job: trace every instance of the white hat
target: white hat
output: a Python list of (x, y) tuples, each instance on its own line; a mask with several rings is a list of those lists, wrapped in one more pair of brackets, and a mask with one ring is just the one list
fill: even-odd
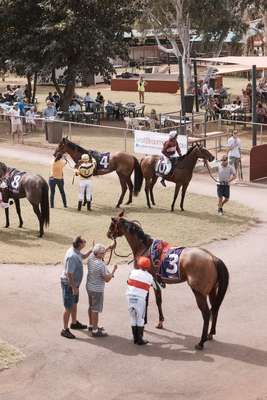
[(81, 160), (84, 161), (89, 161), (90, 159), (88, 154), (84, 154), (81, 156)]
[(171, 131), (169, 134), (169, 138), (175, 138), (177, 136), (177, 132), (175, 131)]

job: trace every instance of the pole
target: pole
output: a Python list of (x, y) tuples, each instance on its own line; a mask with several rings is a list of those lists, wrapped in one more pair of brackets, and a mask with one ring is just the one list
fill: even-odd
[(196, 112), (199, 112), (199, 108), (198, 93), (198, 87), (197, 70), (197, 64), (196, 59), (193, 60), (194, 74), (194, 80), (195, 96), (195, 102)]
[(256, 146), (257, 144), (257, 126), (255, 123), (257, 122), (256, 111), (256, 65), (253, 65), (252, 68), (252, 123), (253, 121), (252, 130), (252, 146)]
[(178, 57), (179, 67), (179, 81), (180, 89), (181, 105), (182, 115), (184, 118), (185, 114), (185, 104), (184, 89), (184, 85), (183, 68), (182, 57), (180, 56)]

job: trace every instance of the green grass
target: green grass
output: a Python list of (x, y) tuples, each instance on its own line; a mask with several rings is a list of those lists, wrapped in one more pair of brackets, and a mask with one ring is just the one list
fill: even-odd
[[(17, 215), (14, 207), (10, 207), (11, 227), (7, 229), (3, 228), (5, 219), (3, 209), (1, 213), (0, 238), (1, 252), (0, 263), (55, 263), (62, 262), (64, 254), (76, 235), (81, 234), (86, 238), (90, 247), (93, 240), (106, 244), (110, 243), (106, 235), (112, 216), (116, 215), (118, 211), (114, 208), (120, 192), (119, 180), (112, 174), (93, 178), (93, 212), (87, 212), (84, 207), (81, 213), (77, 213), (78, 179), (72, 184), (72, 170), (65, 167), (65, 187), (69, 208), (63, 210), (58, 191), (56, 195), (55, 208), (51, 210), (50, 225), (42, 239), (37, 237), (38, 229), (38, 223), (29, 202), (23, 198), (21, 202), (24, 227), (19, 230)], [(140, 222), (145, 232), (150, 234), (154, 238), (162, 238), (177, 246), (184, 246), (201, 245), (214, 240), (227, 239), (239, 234), (247, 229), (252, 222), (253, 210), (234, 202), (230, 202), (226, 209), (225, 217), (219, 217), (216, 212), (217, 206), (216, 198), (189, 194), (185, 198), (185, 212), (180, 212), (178, 208), (174, 213), (170, 213), (170, 207), (173, 196), (173, 186), (164, 189), (158, 184), (155, 190), (155, 198), (157, 206), (150, 210), (146, 207), (144, 190), (135, 198), (133, 206), (125, 206), (126, 217)], [(16, 160), (3, 159), (2, 161), (19, 169), (41, 174), (46, 179), (49, 175), (49, 166), (28, 163)], [(119, 239), (117, 251), (121, 254), (129, 254), (129, 248), (124, 239)], [(177, 208), (180, 203), (178, 197)], [(214, 186), (214, 196), (216, 190)]]

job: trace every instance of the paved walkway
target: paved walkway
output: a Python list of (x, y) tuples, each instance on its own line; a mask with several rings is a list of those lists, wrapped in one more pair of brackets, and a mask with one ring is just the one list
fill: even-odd
[[(21, 399), (46, 400), (70, 399), (85, 400), (98, 398), (106, 400), (175, 400), (179, 399), (216, 400), (267, 400), (267, 322), (266, 313), (267, 207), (266, 203), (267, 189), (265, 185), (247, 186), (234, 185), (232, 189), (232, 198), (258, 210), (258, 223), (247, 232), (233, 239), (212, 243), (206, 247), (224, 260), (230, 271), (230, 286), (219, 316), (216, 341), (208, 343), (204, 352), (195, 352), (194, 347), (200, 334), (202, 321), (193, 296), (187, 285), (172, 285), (163, 291), (164, 311), (166, 317), (165, 330), (159, 331), (153, 327), (157, 319), (156, 309), (152, 295), (149, 313), (149, 322), (146, 335), (152, 344), (141, 349), (131, 343), (128, 317), (124, 292), (129, 266), (120, 266), (116, 277), (106, 289), (105, 306), (102, 322), (110, 334), (108, 338), (98, 339), (88, 338), (85, 332), (78, 333), (78, 339), (74, 341), (65, 340), (59, 336), (62, 309), (59, 287), (60, 266), (28, 266), (0, 265), (1, 321), (1, 337), (21, 349), (28, 358), (16, 367), (0, 373), (0, 400), (17, 400)], [(189, 190), (194, 192), (215, 196), (215, 185), (206, 175), (195, 175)], [(83, 289), (79, 311), (81, 321), (86, 322), (87, 298)]]

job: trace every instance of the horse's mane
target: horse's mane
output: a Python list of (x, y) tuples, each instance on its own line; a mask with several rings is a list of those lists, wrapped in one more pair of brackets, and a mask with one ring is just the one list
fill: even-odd
[(122, 219), (122, 220), (127, 231), (132, 234), (136, 236), (142, 241), (145, 246), (150, 246), (153, 240), (150, 236), (151, 235), (146, 234), (138, 224), (132, 221), (127, 221), (129, 220)]
[(91, 151), (92, 150), (87, 150), (75, 143), (70, 141), (69, 139), (65, 138), (64, 140), (67, 145), (73, 150), (77, 150), (83, 154), (86, 153), (90, 153)]
[(191, 146), (188, 150), (186, 154), (182, 155), (179, 159), (179, 161), (184, 159), (185, 158), (195, 149), (197, 145), (195, 144)]

